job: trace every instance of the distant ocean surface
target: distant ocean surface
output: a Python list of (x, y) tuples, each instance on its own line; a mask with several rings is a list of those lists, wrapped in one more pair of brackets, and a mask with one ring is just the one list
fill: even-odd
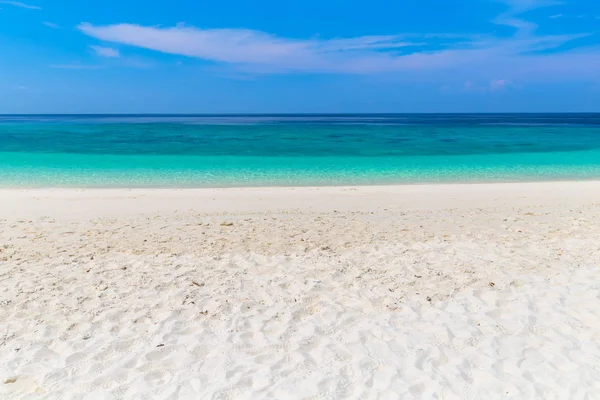
[(0, 115), (0, 187), (200, 187), (346, 185), (447, 182), (493, 182), (600, 179), (600, 114), (467, 114), (301, 115)]

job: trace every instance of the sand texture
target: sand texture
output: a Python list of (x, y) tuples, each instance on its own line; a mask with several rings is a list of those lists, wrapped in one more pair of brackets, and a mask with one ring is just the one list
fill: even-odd
[(173, 189), (141, 190), (107, 189), (0, 190), (0, 399), (600, 399), (600, 182), (553, 183), (440, 185), (338, 188)]

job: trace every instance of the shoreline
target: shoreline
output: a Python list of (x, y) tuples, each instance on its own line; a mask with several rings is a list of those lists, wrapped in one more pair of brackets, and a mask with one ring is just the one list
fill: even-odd
[[(162, 188), (145, 189), (133, 188), (78, 188), (0, 189), (0, 218), (18, 215), (53, 215), (76, 214), (80, 216), (123, 215), (130, 213), (157, 212), (173, 212), (179, 209), (201, 212), (263, 212), (289, 210), (302, 211), (375, 211), (384, 209), (433, 210), (457, 207), (463, 208), (520, 205), (551, 205), (566, 201), (581, 204), (600, 198), (600, 181), (551, 181), (553, 182), (400, 185), (358, 186), (213, 188), (176, 189)], [(64, 201), (69, 202), (69, 208), (65, 210)]]
[(259, 189), (322, 188), (347, 188), (405, 186), (444, 186), (467, 185), (493, 185), (526, 184), (600, 182), (600, 177), (592, 177), (588, 178), (575, 178), (571, 179), (567, 178), (548, 179), (500, 180), (468, 180), (411, 181), (364, 183), (317, 184), (308, 184), (270, 185), (266, 184), (248, 185), (220, 186), (196, 186), (192, 185), (186, 186), (151, 186), (153, 185), (143, 186), (126, 185), (118, 186), (104, 186), (100, 185), (94, 186), (79, 185), (67, 186), (54, 186), (50, 185), (42, 186), (4, 186), (0, 185), (0, 191), (29, 190), (143, 190), (205, 190), (228, 189)]

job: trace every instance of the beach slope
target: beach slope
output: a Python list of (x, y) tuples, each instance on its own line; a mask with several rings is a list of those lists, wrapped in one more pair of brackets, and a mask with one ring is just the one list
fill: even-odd
[(337, 399), (341, 398), (466, 399), (587, 399), (600, 398), (600, 186), (600, 182), (549, 182), (534, 183), (297, 188), (183, 189), (70, 189), (0, 190), (0, 397), (8, 399), (199, 399)]

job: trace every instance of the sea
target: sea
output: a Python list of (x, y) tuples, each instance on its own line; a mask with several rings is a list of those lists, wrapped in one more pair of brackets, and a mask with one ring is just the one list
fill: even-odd
[(235, 187), (268, 186), (372, 185), (399, 184), (501, 182), (600, 179), (600, 114), (317, 114), (255, 115), (0, 115), (0, 187), (11, 188), (52, 187)]

